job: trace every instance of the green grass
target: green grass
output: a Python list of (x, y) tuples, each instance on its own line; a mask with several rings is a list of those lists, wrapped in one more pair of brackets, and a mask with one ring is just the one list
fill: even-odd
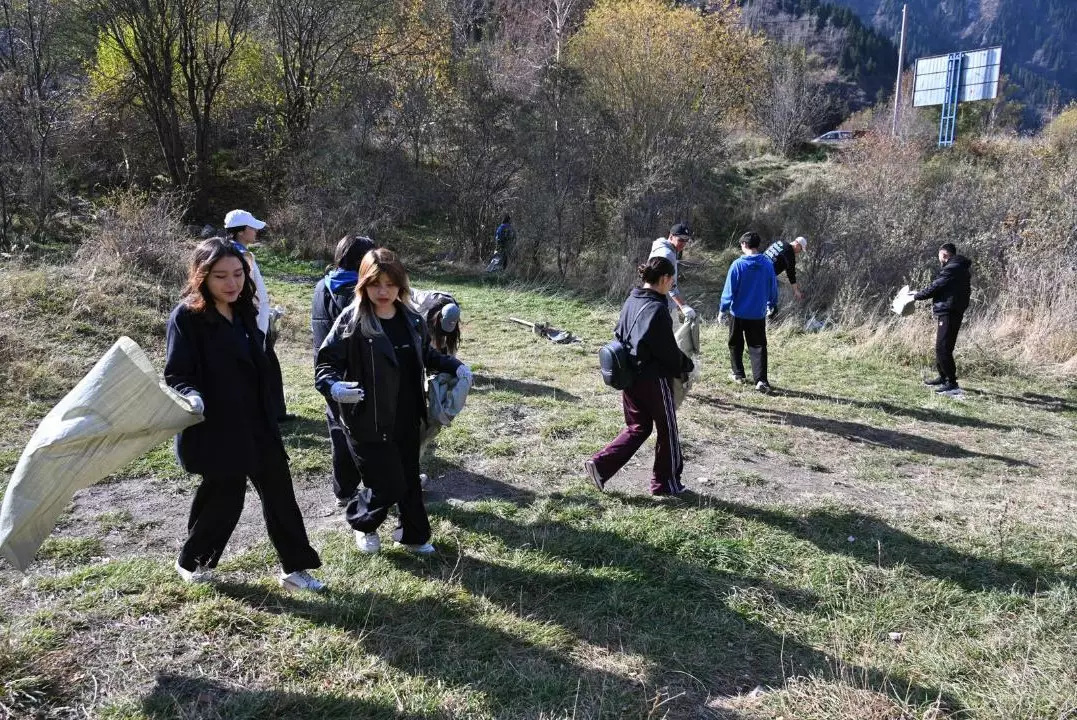
[[(445, 492), (433, 481), (430, 507), (438, 556), (420, 559), (390, 548), (375, 556), (359, 555), (343, 522), (314, 533), (330, 593), (287, 595), (275, 585), (276, 558), (268, 542), (228, 549), (215, 586), (184, 586), (170, 569), (178, 536), (141, 546), (156, 531), (131, 508), (116, 507), (87, 518), (69, 517), (43, 549), (28, 581), (0, 571), (0, 701), (13, 717), (48, 716), (79, 705), (101, 718), (745, 718), (920, 718), (1061, 718), (1077, 709), (1074, 639), (1077, 635), (1077, 540), (1073, 528), (1072, 438), (1077, 427), (1077, 391), (1061, 383), (1012, 375), (970, 375), (964, 402), (937, 398), (918, 384), (920, 368), (862, 347), (852, 335), (775, 330), (771, 335), (771, 381), (783, 394), (767, 397), (729, 383), (723, 330), (704, 328), (701, 381), (678, 416), (686, 446), (688, 498), (655, 501), (645, 494), (652, 444), (599, 495), (583, 479), (580, 462), (615, 436), (623, 423), (619, 395), (600, 384), (593, 355), (609, 335), (617, 306), (585, 295), (523, 284), (494, 286), (460, 273), (415, 277), (415, 286), (451, 290), (465, 308), (461, 357), (473, 367), (477, 381), (463, 414), (439, 435), (424, 470), (453, 482)], [(297, 489), (321, 494), (329, 468), (323, 401), (313, 389), (308, 329), (309, 294), (320, 269), (259, 252), (273, 299), (287, 308), (280, 347), (290, 409), (301, 419), (283, 428)], [(176, 514), (186, 514), (191, 480), (176, 467), (167, 443), (121, 471), (113, 480), (172, 494)], [(510, 316), (551, 323), (583, 338), (573, 346), (556, 346), (507, 321)], [(48, 404), (28, 407), (5, 395), (22, 422), (4, 427), (23, 442)], [(11, 468), (19, 453), (13, 440), (0, 459)]]

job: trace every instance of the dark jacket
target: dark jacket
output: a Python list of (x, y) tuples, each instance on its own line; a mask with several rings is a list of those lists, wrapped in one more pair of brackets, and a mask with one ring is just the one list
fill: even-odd
[(772, 261), (774, 268), (775, 275), (779, 275), (785, 271), (790, 284), (796, 284), (796, 253), (792, 244), (787, 243), (783, 240), (778, 240), (769, 246), (764, 254), (767, 257)]
[(681, 351), (676, 342), (667, 297), (653, 290), (635, 287), (624, 304), (615, 331), (616, 337), (630, 345), (629, 355), (635, 363), (637, 378), (653, 379), (660, 378), (679, 378), (692, 371), (694, 362)]
[[(397, 309), (407, 317), (418, 357), (420, 372), (411, 378), (402, 377), (392, 344), (384, 334), (365, 338), (359, 325), (350, 337), (343, 336), (354, 309), (350, 307), (343, 313), (333, 331), (318, 351), (314, 385), (339, 412), (351, 438), (358, 442), (388, 442), (393, 436), (400, 382), (412, 382), (418, 384), (418, 395), (424, 398), (426, 369), (431, 368), (441, 372), (454, 373), (462, 363), (455, 358), (439, 353), (431, 347), (425, 324), (419, 315), (398, 302)], [(339, 404), (332, 401), (330, 390), (333, 383), (339, 381), (357, 381), (365, 391), (364, 401), (353, 405)], [(422, 420), (427, 421), (425, 405), (421, 414)]]
[(315, 355), (328, 335), (336, 319), (352, 301), (357, 283), (350, 278), (341, 277), (343, 272), (333, 271), (322, 278), (315, 287), (312, 304), (311, 323), (313, 339), (313, 347)]
[(968, 308), (971, 294), (971, 261), (962, 255), (954, 255), (943, 267), (934, 281), (915, 295), (915, 300), (933, 299), (932, 312), (936, 315), (946, 315), (952, 312), (963, 312)]
[(196, 474), (247, 474), (257, 469), (259, 459), (274, 447), (284, 450), (276, 420), (275, 406), (269, 381), (270, 370), (264, 348), (264, 336), (257, 327), (254, 315), (244, 316), (236, 315), (234, 320), (243, 324), (248, 336), (247, 347), (242, 347), (233, 326), (211, 307), (199, 313), (181, 303), (171, 313), (166, 331), (167, 347), (164, 375), (167, 384), (182, 394), (198, 393), (204, 399), (205, 421), (185, 429), (177, 436), (176, 451), (181, 466), (188, 472)]

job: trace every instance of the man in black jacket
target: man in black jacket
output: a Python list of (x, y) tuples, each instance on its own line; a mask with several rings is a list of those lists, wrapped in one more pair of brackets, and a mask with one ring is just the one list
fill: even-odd
[(965, 311), (968, 307), (971, 293), (971, 260), (958, 254), (954, 243), (945, 243), (939, 248), (938, 257), (942, 269), (934, 281), (927, 287), (915, 293), (914, 300), (933, 299), (932, 311), (937, 323), (936, 345), (935, 349), (938, 377), (924, 383), (936, 387), (937, 394), (958, 390), (956, 366), (953, 353)]

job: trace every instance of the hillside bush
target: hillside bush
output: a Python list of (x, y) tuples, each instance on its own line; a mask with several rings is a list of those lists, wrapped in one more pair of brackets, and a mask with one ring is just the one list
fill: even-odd
[(953, 242), (974, 261), (972, 318), (977, 320), (964, 337), (986, 355), (996, 351), (1016, 360), (1065, 364), (1077, 356), (1077, 318), (1072, 311), (1077, 297), (1077, 154), (1053, 151), (1058, 136), (1049, 134), (1040, 139), (986, 141), (927, 158), (913, 145), (877, 136), (860, 143), (826, 174), (792, 184), (766, 211), (762, 222), (780, 235), (805, 234), (813, 239), (803, 274), (811, 295), (810, 304), (854, 324), (885, 311), (887, 302), (903, 283), (922, 288), (937, 271), (936, 251), (943, 242)]

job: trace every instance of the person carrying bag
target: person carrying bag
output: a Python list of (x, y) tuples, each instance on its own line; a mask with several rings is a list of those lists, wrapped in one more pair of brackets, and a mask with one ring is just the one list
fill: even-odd
[[(667, 258), (653, 257), (637, 269), (643, 285), (632, 290), (622, 309), (615, 335), (622, 351), (608, 346), (602, 350), (607, 355), (617, 357), (624, 370), (618, 370), (615, 381), (621, 388), (626, 427), (616, 439), (584, 463), (587, 474), (598, 489), (603, 490), (607, 481), (631, 459), (654, 429), (657, 433), (656, 451), (649, 491), (654, 495), (676, 495), (684, 490), (681, 478), (683, 466), (671, 380), (686, 377), (693, 369), (693, 362), (679, 348), (674, 337), (671, 317), (668, 311), (668, 294), (674, 283), (674, 267)], [(604, 366), (603, 377), (608, 376)]]

